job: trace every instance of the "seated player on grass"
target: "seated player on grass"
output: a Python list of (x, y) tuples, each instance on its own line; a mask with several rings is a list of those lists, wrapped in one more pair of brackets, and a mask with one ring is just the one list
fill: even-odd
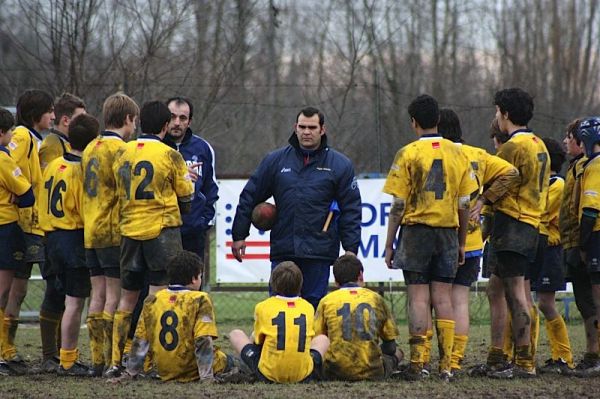
[(139, 376), (144, 370), (144, 362), (148, 351), (152, 352), (154, 362), (161, 380), (166, 381), (190, 382), (195, 380), (212, 381), (215, 374), (228, 371), (234, 363), (232, 359), (213, 345), (213, 340), (218, 337), (214, 308), (208, 294), (200, 291), (203, 263), (199, 256), (192, 252), (182, 250), (176, 254), (167, 267), (169, 282), (168, 287), (148, 296), (145, 300), (141, 316), (138, 322), (130, 354), (125, 371), (120, 378), (112, 379), (113, 383)]
[(323, 358), (329, 346), (329, 339), (324, 335), (314, 336), (314, 307), (299, 296), (303, 282), (302, 273), (294, 262), (288, 261), (281, 263), (272, 270), (270, 283), (274, 296), (257, 304), (255, 308), (254, 342), (242, 331), (237, 329), (230, 332), (230, 341), (236, 352), (254, 373), (259, 381), (284, 383), (307, 382), (320, 379)]
[(364, 287), (363, 272), (363, 265), (357, 257), (352, 255), (343, 255), (333, 263), (333, 273), (339, 289), (326, 295), (320, 302), (315, 317), (315, 333), (327, 335), (332, 343), (324, 358), (323, 369), (325, 378), (347, 380), (375, 380), (389, 377), (396, 369), (403, 356), (401, 351), (397, 349), (395, 340), (398, 336), (398, 330), (389, 309), (380, 295)]
[(81, 322), (81, 316), (85, 301), (90, 294), (91, 287), (90, 278), (85, 259), (82, 203), (83, 191), (83, 170), (81, 166), (81, 154), (85, 147), (99, 134), (99, 123), (93, 116), (82, 114), (73, 119), (69, 125), (69, 132), (71, 151), (49, 163), (43, 174), (43, 190), (37, 203), (41, 228), (46, 232), (48, 257), (57, 273), (57, 282), (65, 294), (65, 308), (61, 321), (61, 339), (59, 375), (86, 376), (89, 371), (88, 367), (79, 362), (78, 340)]

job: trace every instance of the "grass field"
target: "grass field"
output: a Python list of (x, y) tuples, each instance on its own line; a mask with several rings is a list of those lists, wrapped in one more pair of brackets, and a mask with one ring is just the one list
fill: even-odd
[[(557, 376), (542, 376), (534, 380), (501, 381), (463, 377), (447, 385), (433, 377), (426, 382), (410, 383), (401, 381), (360, 383), (329, 382), (325, 383), (286, 386), (261, 384), (247, 385), (210, 385), (195, 383), (186, 384), (139, 380), (123, 385), (112, 385), (102, 379), (81, 379), (48, 375), (32, 375), (20, 377), (0, 377), (0, 398), (77, 398), (96, 397), (145, 398), (166, 396), (170, 398), (191, 397), (201, 397), (212, 398), (245, 396), (249, 398), (322, 398), (390, 398), (397, 397), (442, 398), (482, 397), (501, 398), (554, 397), (596, 397), (600, 391), (600, 378), (584, 380)], [(31, 365), (39, 362), (41, 352), (38, 325), (24, 325), (18, 331), (17, 344), (20, 351)], [(485, 357), (489, 339), (489, 325), (475, 325), (472, 330), (466, 361), (467, 366), (482, 361)], [(227, 353), (230, 349), (225, 333), (235, 327), (242, 327), (247, 331), (251, 329), (251, 321), (233, 324), (229, 321), (219, 324), (221, 336), (217, 342)], [(579, 323), (569, 325), (573, 347), (577, 357), (583, 353), (583, 326)], [(537, 364), (542, 364), (549, 354), (545, 331), (542, 324)], [(82, 329), (80, 347), (83, 361), (89, 361), (87, 330)], [(401, 325), (401, 348), (408, 354), (406, 325)]]

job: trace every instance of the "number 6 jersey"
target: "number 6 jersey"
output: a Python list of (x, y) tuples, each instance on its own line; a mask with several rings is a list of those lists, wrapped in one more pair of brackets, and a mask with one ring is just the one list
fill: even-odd
[(422, 136), (417, 140), (407, 145), (398, 151), (386, 180), (383, 191), (396, 197), (405, 200), (406, 208), (401, 224), (406, 225), (422, 224), (432, 227), (455, 228), (459, 227), (458, 214), (458, 201), (459, 197), (469, 196), (478, 190), (477, 184), (468, 159), (461, 149), (452, 142), (436, 134)]
[(122, 236), (138, 240), (148, 240), (158, 237), (163, 228), (181, 226), (182, 222), (177, 199), (190, 201), (194, 192), (194, 186), (188, 173), (188, 168), (180, 153), (161, 142), (159, 136), (143, 134), (136, 140), (128, 143), (121, 149), (117, 161), (113, 166), (113, 172), (116, 178), (120, 212), (120, 232)]

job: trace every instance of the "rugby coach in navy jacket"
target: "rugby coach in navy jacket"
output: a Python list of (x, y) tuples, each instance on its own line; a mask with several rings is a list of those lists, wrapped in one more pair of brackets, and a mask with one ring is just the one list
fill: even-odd
[[(331, 264), (339, 256), (340, 242), (346, 253), (357, 254), (361, 236), (361, 198), (351, 161), (344, 155), (327, 146), (323, 114), (315, 108), (307, 107), (298, 112), (295, 126), (288, 145), (270, 153), (264, 158), (249, 180), (241, 193), (232, 228), (232, 252), (235, 258), (241, 262), (245, 253), (245, 239), (249, 234), (253, 207), (273, 195), (277, 209), (277, 219), (270, 234), (270, 257), (273, 267), (283, 261), (292, 260), (299, 266), (303, 274), (302, 296), (316, 308), (321, 298), (326, 294)], [(323, 228), (333, 201), (337, 201), (339, 212), (325, 232)]]

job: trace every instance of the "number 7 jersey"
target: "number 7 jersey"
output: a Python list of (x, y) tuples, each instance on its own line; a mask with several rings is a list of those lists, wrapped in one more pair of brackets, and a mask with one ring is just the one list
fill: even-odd
[(310, 346), (314, 333), (314, 308), (310, 303), (299, 297), (292, 297), (274, 296), (257, 304), (255, 308), (255, 320), (254, 327), (255, 343), (263, 346), (258, 367), (260, 372), (271, 381), (284, 383), (289, 382), (300, 382), (311, 374), (313, 367), (313, 361), (310, 355)]
[(418, 140), (407, 145), (398, 151), (384, 185), (383, 192), (390, 194), (397, 198), (404, 199), (406, 206), (401, 224), (406, 225), (422, 224), (432, 227), (455, 228), (459, 227), (458, 214), (458, 201), (459, 197), (469, 196), (478, 191), (478, 186), (467, 157), (460, 148), (450, 141), (436, 134), (422, 136)]
[(155, 135), (142, 135), (138, 140), (130, 142), (120, 149), (117, 157), (117, 161), (113, 166), (119, 198), (120, 220), (120, 235), (138, 240), (148, 240), (158, 237), (163, 228), (180, 226), (182, 221), (178, 204), (178, 199), (190, 200), (194, 192), (194, 187), (181, 154), (161, 142), (159, 137)]

